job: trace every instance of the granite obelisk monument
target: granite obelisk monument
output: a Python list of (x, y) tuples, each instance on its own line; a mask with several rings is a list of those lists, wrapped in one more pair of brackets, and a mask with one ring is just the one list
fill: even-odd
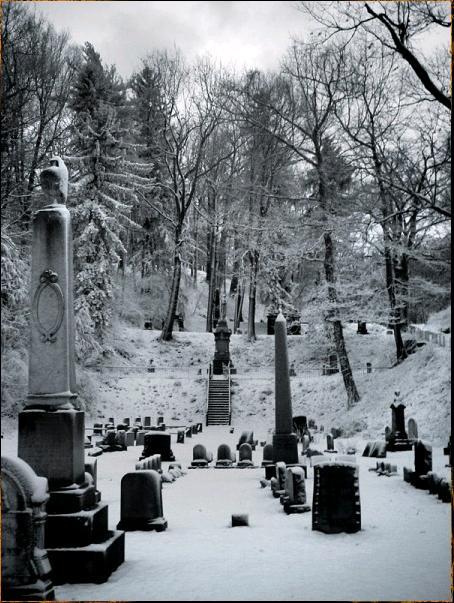
[(275, 322), (274, 330), (275, 348), (275, 432), (273, 438), (273, 459), (275, 463), (281, 461), (287, 464), (298, 464), (297, 436), (293, 431), (292, 409), (287, 341), (287, 331), (285, 318), (280, 311)]

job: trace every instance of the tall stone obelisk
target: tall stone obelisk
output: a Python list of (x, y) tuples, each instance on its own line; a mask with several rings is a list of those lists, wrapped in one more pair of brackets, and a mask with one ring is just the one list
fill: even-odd
[(29, 393), (24, 411), (19, 414), (19, 456), (31, 465), (38, 474), (48, 478), (50, 490), (84, 483), (84, 413), (77, 409), (77, 396), (75, 392), (75, 381), (72, 238), (70, 213), (66, 206), (68, 183), (68, 172), (62, 160), (57, 157), (51, 159), (51, 166), (41, 172), (41, 185), (48, 204), (34, 214), (33, 220), (30, 335), (29, 360)]
[(274, 336), (275, 342), (275, 432), (273, 438), (273, 458), (274, 462), (282, 461), (288, 464), (298, 464), (297, 436), (293, 431), (293, 425), (291, 395), (289, 372), (288, 352), (287, 343), (287, 330), (285, 318), (280, 311), (275, 322), (275, 332)]
[(85, 470), (84, 439), (84, 412), (79, 409), (77, 403), (75, 370), (72, 239), (70, 214), (65, 204), (68, 185), (68, 172), (62, 160), (56, 157), (51, 159), (51, 167), (43, 170), (40, 177), (42, 189), (49, 203), (34, 214), (33, 223), (29, 366), (29, 392), (25, 408), (19, 415), (18, 456), (28, 463), (38, 475), (48, 479), (50, 497), (47, 504), (46, 547), (53, 572), (53, 583), (72, 582), (103, 582), (124, 559), (124, 532), (108, 530), (108, 505), (100, 502), (93, 479)]

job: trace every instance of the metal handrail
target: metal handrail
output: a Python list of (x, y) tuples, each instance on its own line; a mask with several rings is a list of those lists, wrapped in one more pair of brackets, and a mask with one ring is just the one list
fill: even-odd
[(212, 363), (209, 364), (209, 365), (207, 377), (206, 398), (206, 426), (208, 426), (208, 421), (209, 401), (209, 388), (212, 372)]
[(231, 425), (231, 377), (230, 364), (228, 367), (228, 399), (229, 425)]

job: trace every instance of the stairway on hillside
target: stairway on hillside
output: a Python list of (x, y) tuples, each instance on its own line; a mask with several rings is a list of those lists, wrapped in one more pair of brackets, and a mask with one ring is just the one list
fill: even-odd
[(209, 380), (208, 391), (207, 425), (230, 425), (230, 379), (222, 376), (210, 376)]

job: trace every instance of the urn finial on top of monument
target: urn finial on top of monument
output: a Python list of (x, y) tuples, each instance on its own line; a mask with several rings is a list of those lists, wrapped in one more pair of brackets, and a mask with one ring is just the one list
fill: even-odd
[(68, 192), (68, 171), (66, 165), (60, 157), (55, 156), (50, 159), (50, 167), (43, 169), (40, 174), (40, 183), (44, 194), (49, 204), (56, 205), (66, 204)]

